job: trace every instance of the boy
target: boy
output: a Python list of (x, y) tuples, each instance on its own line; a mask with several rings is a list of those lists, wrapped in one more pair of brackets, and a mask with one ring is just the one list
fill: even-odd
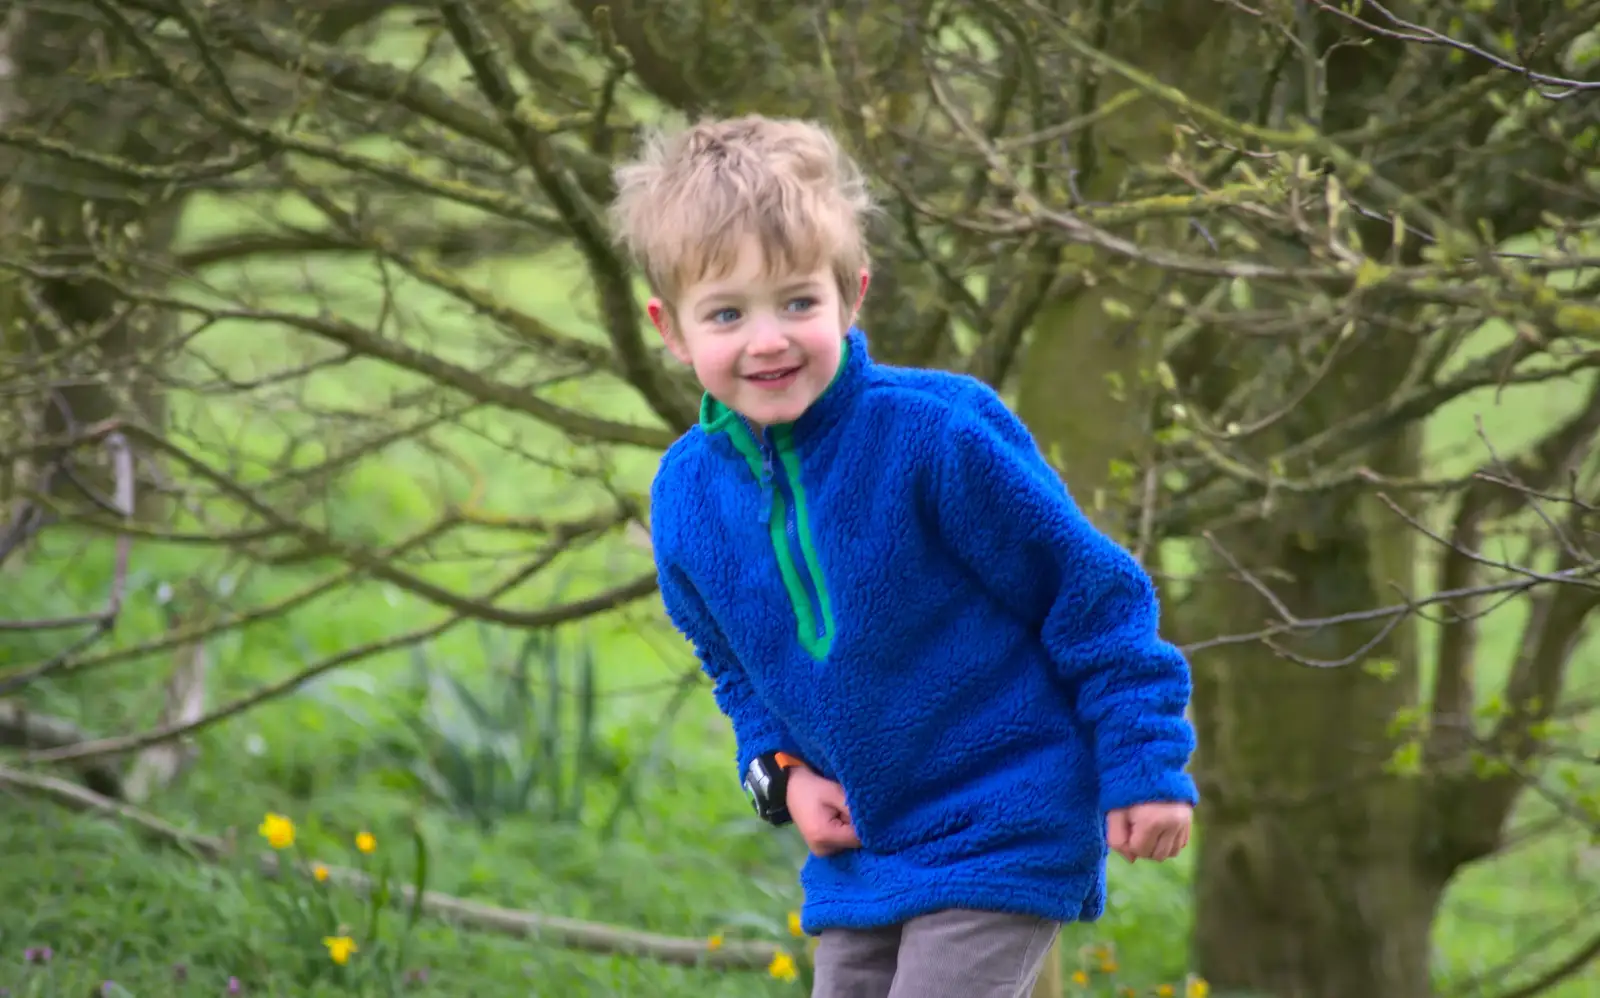
[(657, 294), (647, 309), (671, 353), (691, 367), (705, 390), (698, 424), (665, 453), (652, 487), (652, 534), (665, 608), (696, 649), (736, 734), (738, 771), (759, 815), (776, 824), (794, 823), (812, 851), (802, 870), (804, 931), (817, 936), (815, 998), (1016, 998), (1027, 995), (1061, 924), (1103, 913), (1107, 846), (1129, 859), (1167, 860), (1186, 846), (1197, 789), (1185, 770), (1195, 739), (1183, 715), (1191, 684), (1181, 653), (1158, 637), (1155, 589), (1135, 560), (1085, 520), (1023, 426), (988, 387), (969, 377), (876, 364), (854, 322), (869, 280), (862, 219), (871, 208), (861, 174), (825, 131), (804, 122), (751, 118), (705, 123), (653, 142), (641, 160), (620, 169), (612, 222)]

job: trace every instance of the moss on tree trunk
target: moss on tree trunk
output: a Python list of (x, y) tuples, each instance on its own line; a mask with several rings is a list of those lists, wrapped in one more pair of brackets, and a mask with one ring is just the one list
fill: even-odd
[[(1290, 646), (1298, 654), (1330, 662), (1357, 657), (1349, 666), (1317, 668), (1290, 661), (1260, 642), (1195, 654), (1194, 716), (1201, 745), (1194, 766), (1204, 799), (1196, 869), (1195, 954), (1197, 969), (1220, 992), (1237, 989), (1284, 998), (1423, 998), (1430, 994), (1430, 935), (1447, 874), (1427, 864), (1417, 784), (1386, 770), (1396, 744), (1391, 720), (1416, 701), (1415, 657), (1409, 626), (1403, 624), (1363, 654), (1359, 651), (1376, 636), (1372, 627), (1334, 628)], [(1409, 579), (1414, 545), (1409, 530), (1383, 526), (1371, 498), (1331, 501), (1319, 508), (1286, 508), (1270, 522), (1219, 534), (1218, 542), (1245, 565), (1277, 567), (1274, 592), (1295, 615), (1307, 620), (1384, 605), (1397, 598), (1385, 582)], [(1242, 581), (1217, 577), (1197, 584), (1193, 599), (1178, 613), (1177, 630), (1184, 634), (1251, 633), (1276, 616), (1263, 597)], [(1222, 574), (1220, 559), (1207, 558), (1201, 569)], [(1408, 439), (1393, 446), (1399, 458), (1413, 446)], [(1366, 669), (1381, 660), (1391, 668)]]
[[(172, 325), (172, 316), (129, 306), (125, 295), (101, 276), (108, 268), (132, 284), (147, 279), (173, 244), (183, 199), (119, 172), (18, 149), (5, 152), (0, 165), (11, 180), (0, 221), (0, 243), (8, 255), (30, 260), (41, 269), (35, 276), (9, 272), (0, 284), (0, 350), (27, 359), (40, 370), (0, 411), (0, 424), (14, 441), (63, 439), (86, 426), (112, 418), (130, 419), (158, 429), (165, 424), (165, 402), (156, 354)], [(103, 28), (90, 19), (29, 9), (9, 19), (5, 40), (15, 65), (0, 89), (0, 116), (28, 130), (45, 121), (53, 137), (135, 167), (163, 160), (168, 136), (144, 134), (154, 128), (122, 92), (98, 82), (84, 63), (84, 52), (119, 51), (111, 42), (95, 45)], [(51, 469), (69, 459), (79, 480), (109, 495), (110, 476), (93, 450), (77, 450), (67, 454), (38, 453), (0, 475), (1, 499), (20, 490), (67, 496), (63, 478)], [(146, 519), (159, 519), (162, 510), (152, 491), (138, 489), (135, 513)]]

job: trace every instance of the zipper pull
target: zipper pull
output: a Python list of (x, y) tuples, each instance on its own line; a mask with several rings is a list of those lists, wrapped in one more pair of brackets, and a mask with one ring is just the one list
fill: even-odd
[(759, 522), (764, 526), (769, 525), (771, 520), (771, 510), (773, 498), (773, 459), (769, 449), (764, 444), (762, 448), (763, 464), (760, 478), (761, 492), (761, 501), (759, 511)]

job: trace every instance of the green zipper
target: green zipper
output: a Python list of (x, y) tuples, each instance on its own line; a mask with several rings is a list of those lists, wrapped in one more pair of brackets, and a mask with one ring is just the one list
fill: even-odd
[(764, 493), (762, 515), (796, 621), (798, 641), (814, 660), (825, 660), (834, 640), (835, 624), (830, 597), (815, 546), (798, 456), (794, 448), (791, 428), (784, 426), (769, 428), (764, 439), (758, 438), (744, 420), (735, 417), (736, 428), (727, 428), (735, 446), (746, 461)]

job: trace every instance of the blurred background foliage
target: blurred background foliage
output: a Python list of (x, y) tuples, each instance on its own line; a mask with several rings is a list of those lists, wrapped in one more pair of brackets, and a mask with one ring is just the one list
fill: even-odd
[[(695, 386), (650, 337), (640, 282), (604, 231), (611, 168), (655, 125), (747, 111), (823, 119), (867, 166), (881, 206), (865, 326), (879, 360), (961, 369), (1002, 389), (1090, 512), (1159, 577), (1169, 630), (1194, 661), (1202, 807), (1196, 847), (1171, 865), (1114, 866), (1108, 916), (1068, 930), (1038, 993), (1265, 994), (1286, 998), (1589, 995), (1596, 984), (1594, 640), (1600, 313), (1595, 292), (1600, 3), (1485, 0), (1447, 6), (1366, 0), (940, 0), (912, 2), (326, 0), (10, 0), (0, 13), (0, 849), (0, 985), (16, 994), (429, 993), (701, 996), (804, 993), (804, 945), (787, 931), (802, 845), (755, 822), (729, 774), (732, 744), (687, 650), (659, 614), (648, 547), (647, 485), (662, 447), (693, 420)], [(399, 858), (414, 829), (431, 847), (429, 887), (476, 902), (659, 933), (701, 955), (654, 958), (603, 932), (585, 949), (427, 917), (392, 974), (287, 977), (309, 946), (273, 914), (289, 886), (153, 846), (131, 826), (61, 809), (50, 777), (254, 851), (262, 813), (293, 816), (302, 853), (344, 863), (362, 829)], [(801, 958), (795, 981), (767, 959), (778, 949)]]

